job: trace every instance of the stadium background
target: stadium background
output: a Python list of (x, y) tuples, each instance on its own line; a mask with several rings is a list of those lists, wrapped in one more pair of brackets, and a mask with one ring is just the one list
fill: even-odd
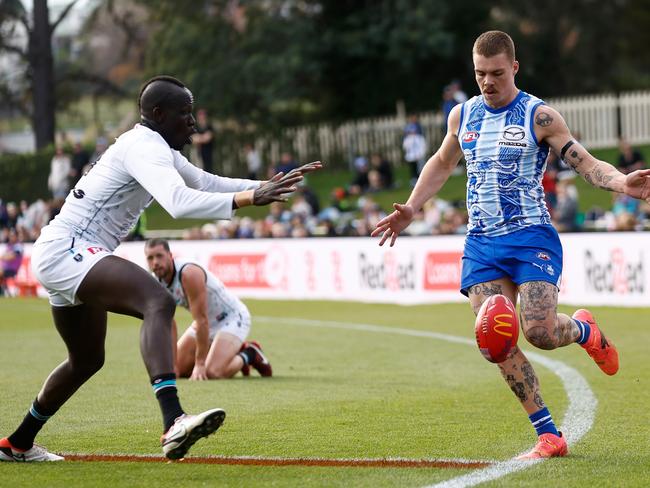
[[(327, 154), (328, 175), (309, 181), (325, 207), (334, 188), (350, 184), (356, 159), (377, 150), (389, 156), (398, 186), (369, 196), (385, 211), (410, 191), (402, 160), (401, 139), (410, 114), (418, 114), (431, 148), (440, 140), (442, 93), (455, 80), (469, 96), (476, 93), (469, 54), (474, 37), (485, 29), (500, 28), (513, 34), (522, 66), (517, 85), (557, 105), (589, 149), (616, 165), (618, 136), (624, 136), (650, 158), (649, 40), (650, 4), (644, 0), (525, 3), (505, 0), (468, 4), (431, 0), (329, 1), (159, 0), (155, 2), (97, 0), (24, 2), (5, 0), (0, 3), (0, 193), (3, 207), (10, 201), (49, 199), (46, 179), (57, 141), (69, 151), (77, 140), (91, 153), (100, 138), (110, 139), (137, 120), (134, 101), (141, 81), (159, 72), (173, 73), (192, 87), (199, 107), (207, 109), (215, 129), (215, 171), (237, 177), (246, 173), (243, 143), (255, 143), (267, 170), (287, 150), (301, 159)], [(265, 342), (279, 370), (272, 382), (238, 380), (206, 385), (181, 384), (182, 396), (198, 407), (218, 402), (232, 414), (223, 430), (195, 454), (282, 459), (459, 459), (489, 463), (504, 460), (529, 447), (532, 435), (510, 394), (472, 346), (471, 312), (457, 292), (459, 235), (403, 238), (392, 252), (365, 238), (255, 239), (210, 239), (174, 243), (173, 247), (214, 267), (253, 310), (256, 334)], [(645, 407), (650, 389), (647, 225), (647, 212), (640, 210), (635, 232), (562, 234), (566, 257), (562, 304), (595, 305), (622, 352), (622, 372), (613, 380), (601, 377), (591, 363), (568, 348), (536, 360), (548, 400), (563, 420), (576, 402), (591, 408), (581, 412), (595, 419), (572, 449), (572, 457), (495, 479), (500, 486), (610, 486), (648, 486), (650, 458)], [(62, 467), (0, 466), (3, 485), (28, 486), (150, 486), (152, 482), (197, 485), (422, 486), (464, 476), (467, 467), (400, 468), (159, 465), (113, 460), (71, 463)], [(55, 451), (80, 454), (157, 454), (155, 414), (137, 349), (137, 322), (111, 315), (107, 366), (46, 430), (41, 441)], [(0, 348), (9, 372), (0, 378), (3, 433), (15, 424), (43, 377), (64, 355), (43, 299), (1, 298)], [(149, 235), (180, 236), (206, 221), (173, 221), (155, 206), (148, 211)], [(594, 206), (612, 209), (611, 196), (577, 184), (583, 218)], [(40, 293), (25, 263), (9, 291), (15, 295)], [(462, 207), (464, 176), (454, 175), (444, 198)], [(581, 390), (559, 373), (567, 366), (576, 370), (588, 387)], [(142, 242), (127, 243), (119, 252), (141, 263)], [(268, 214), (252, 212), (240, 216), (266, 220)], [(444, 342), (445, 334), (462, 342)]]

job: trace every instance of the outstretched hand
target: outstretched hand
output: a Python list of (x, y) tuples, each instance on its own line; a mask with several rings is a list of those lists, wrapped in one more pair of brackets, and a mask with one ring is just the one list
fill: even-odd
[(284, 202), (288, 200), (287, 194), (296, 191), (298, 183), (303, 180), (303, 175), (318, 170), (323, 166), (320, 160), (302, 165), (286, 174), (278, 173), (269, 180), (264, 182), (254, 191), (253, 198), (253, 204), (257, 206), (266, 205), (274, 201), (279, 201)]
[(296, 191), (297, 185), (303, 178), (302, 174), (298, 173), (290, 174), (277, 173), (269, 180), (261, 184), (258, 188), (254, 190), (253, 199), (253, 204), (259, 206), (266, 205), (272, 202), (277, 201), (284, 202), (288, 200), (287, 194)]
[(399, 234), (412, 222), (415, 212), (411, 205), (394, 203), (393, 206), (395, 211), (378, 222), (375, 229), (372, 231), (371, 236), (374, 237), (383, 234), (379, 243), (381, 247), (390, 237), (390, 247), (394, 246), (394, 244)]
[(627, 175), (625, 179), (624, 189), (624, 193), (635, 198), (644, 200), (650, 204), (650, 169), (644, 169), (635, 171)]
[(301, 166), (290, 171), (287, 176), (297, 173), (302, 175), (316, 171), (323, 168), (323, 164), (319, 161), (314, 161), (316, 162), (307, 163)]

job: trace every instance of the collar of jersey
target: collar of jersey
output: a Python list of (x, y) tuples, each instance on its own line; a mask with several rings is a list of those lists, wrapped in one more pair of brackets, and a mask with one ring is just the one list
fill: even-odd
[(496, 109), (492, 108), (486, 104), (483, 96), (481, 94), (481, 100), (485, 109), (491, 113), (496, 114), (504, 112), (508, 110), (517, 103), (524, 94), (524, 92), (520, 89), (517, 95), (510, 103), (503, 107)]

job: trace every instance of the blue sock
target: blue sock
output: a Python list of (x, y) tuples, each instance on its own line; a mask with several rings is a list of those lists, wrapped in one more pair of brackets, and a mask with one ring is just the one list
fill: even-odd
[(573, 319), (577, 325), (580, 331), (580, 335), (577, 341), (578, 344), (582, 345), (586, 343), (590, 336), (591, 329), (589, 324), (587, 322), (583, 322), (576, 319)]
[(559, 433), (554, 423), (551, 415), (547, 407), (540, 410), (529, 416), (531, 422), (536, 431), (538, 436), (545, 433), (551, 433), (555, 435), (559, 436)]

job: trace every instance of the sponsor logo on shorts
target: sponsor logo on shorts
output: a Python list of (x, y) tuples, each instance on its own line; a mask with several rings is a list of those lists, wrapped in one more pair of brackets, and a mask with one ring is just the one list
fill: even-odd
[(540, 252), (536, 254), (537, 258), (545, 261), (549, 261), (551, 259), (549, 255), (547, 253), (543, 252)]
[(555, 276), (555, 270), (553, 266), (549, 264), (545, 264), (541, 265), (533, 262), (532, 265), (538, 268), (542, 271), (546, 273), (551, 276)]
[(77, 253), (73, 258), (76, 262), (80, 262), (83, 261), (83, 256), (81, 254)]
[(95, 254), (102, 252), (108, 252), (105, 248), (98, 246), (90, 246), (92, 247), (88, 247), (87, 250), (89, 253), (94, 255)]

